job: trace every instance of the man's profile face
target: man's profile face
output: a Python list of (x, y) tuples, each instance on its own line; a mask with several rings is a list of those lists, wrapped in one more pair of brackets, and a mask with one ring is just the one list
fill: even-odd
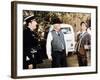
[(33, 30), (36, 29), (37, 22), (34, 20), (32, 20), (30, 24), (30, 25)]
[(81, 29), (85, 31), (87, 28), (85, 23), (82, 23), (81, 28)]

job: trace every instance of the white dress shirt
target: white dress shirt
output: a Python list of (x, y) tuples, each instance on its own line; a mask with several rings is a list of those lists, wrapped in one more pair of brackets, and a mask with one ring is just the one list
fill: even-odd
[[(52, 51), (51, 53), (52, 49), (51, 43), (53, 39), (52, 34), (53, 33), (49, 32), (47, 38), (46, 46), (46, 50), (48, 58), (49, 59), (53, 58), (51, 56)], [(66, 55), (68, 55), (67, 42), (66, 40), (65, 42), (66, 50)], [(65, 40), (65, 36), (64, 39)]]

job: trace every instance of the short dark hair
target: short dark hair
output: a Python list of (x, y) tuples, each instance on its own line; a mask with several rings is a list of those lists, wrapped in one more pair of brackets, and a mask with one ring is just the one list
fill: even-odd
[(80, 24), (81, 27), (83, 25), (81, 24), (86, 24), (83, 20)]

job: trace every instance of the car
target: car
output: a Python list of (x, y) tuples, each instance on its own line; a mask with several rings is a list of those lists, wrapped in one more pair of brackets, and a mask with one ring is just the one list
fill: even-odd
[[(68, 24), (61, 24), (61, 31), (63, 32), (65, 40), (67, 44), (66, 47), (67, 45), (68, 51), (69, 52), (75, 52), (75, 42), (76, 44), (75, 39), (75, 34), (72, 26)], [(51, 25), (49, 31), (52, 31), (53, 29), (53, 25)]]
[(75, 42), (76, 44), (75, 39), (75, 34), (72, 26), (68, 24), (61, 24), (61, 30), (64, 34), (65, 42), (66, 40), (67, 45), (66, 45), (68, 49), (68, 52), (74, 52), (75, 50)]

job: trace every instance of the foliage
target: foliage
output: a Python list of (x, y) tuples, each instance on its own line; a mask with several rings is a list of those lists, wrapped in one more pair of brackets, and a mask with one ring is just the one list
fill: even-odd
[(28, 16), (33, 15), (38, 17), (38, 22), (40, 31), (42, 31), (46, 29), (47, 27), (51, 25), (52, 21), (53, 18), (58, 17), (63, 21), (61, 22), (72, 25), (75, 32), (79, 31), (80, 29), (80, 23), (83, 21), (87, 23), (87, 27), (91, 27), (91, 14), (87, 13), (82, 13), (68, 12), (61, 12), (47, 11), (38, 11), (28, 10), (24, 10), (23, 13), (23, 19)]

